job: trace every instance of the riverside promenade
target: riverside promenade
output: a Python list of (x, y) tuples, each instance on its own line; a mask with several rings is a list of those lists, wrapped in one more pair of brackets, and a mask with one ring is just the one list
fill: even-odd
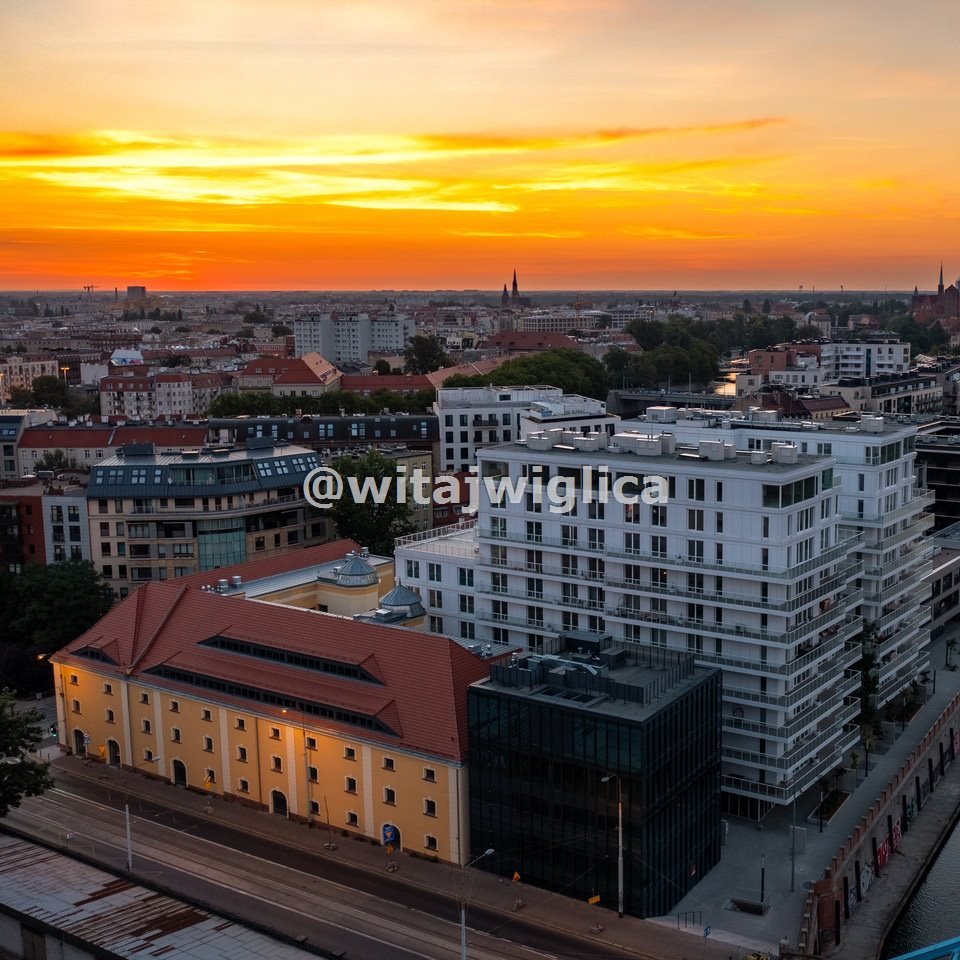
[[(791, 857), (792, 808), (777, 808), (759, 824), (731, 818), (720, 862), (677, 906), (670, 916), (657, 922), (687, 931), (693, 938), (709, 925), (712, 939), (736, 945), (759, 942), (772, 957), (798, 952), (803, 914), (815, 882), (821, 880), (839, 850), (854, 836), (861, 819), (874, 805), (943, 712), (960, 691), (960, 671), (944, 671), (945, 643), (950, 636), (960, 636), (960, 625), (955, 625), (931, 645), (931, 683), (927, 700), (902, 732), (897, 728), (894, 740), (881, 740), (869, 754), (870, 771), (862, 769), (865, 750), (860, 745), (861, 770), (846, 772), (842, 786), (852, 794), (819, 833), (819, 823), (806, 821), (819, 802), (819, 789), (811, 790), (796, 803), (796, 823), (805, 831)], [(893, 921), (929, 860), (960, 799), (960, 763), (951, 766), (905, 834), (901, 851), (893, 855), (849, 920), (843, 923), (841, 943), (821, 950), (828, 955), (870, 960), (877, 954), (887, 921)], [(731, 898), (759, 900), (762, 879), (766, 906), (763, 916), (739, 911), (732, 906)], [(960, 728), (960, 715), (953, 726)]]

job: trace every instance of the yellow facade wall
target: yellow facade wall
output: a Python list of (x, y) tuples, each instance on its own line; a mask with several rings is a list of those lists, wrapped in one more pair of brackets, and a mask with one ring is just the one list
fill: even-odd
[(133, 681), (115, 678), (89, 668), (55, 663), (60, 737), (64, 747), (77, 753), (83, 748), (76, 734), (88, 736), (87, 756), (110, 762), (218, 796), (236, 799), (320, 826), (382, 840), (387, 824), (398, 832), (403, 849), (461, 864), (469, 849), (466, 766), (331, 731), (294, 711), (272, 716)]

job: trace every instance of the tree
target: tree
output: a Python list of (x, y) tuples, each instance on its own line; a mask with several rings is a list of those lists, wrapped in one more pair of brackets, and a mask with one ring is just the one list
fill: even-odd
[(450, 364), (450, 358), (444, 351), (439, 339), (433, 334), (417, 334), (411, 338), (404, 352), (405, 370), (409, 374), (422, 375), (430, 373)]
[(59, 408), (67, 405), (69, 398), (69, 387), (65, 380), (52, 376), (41, 376), (34, 379), (32, 385), (32, 391), (34, 402), (39, 406), (54, 407)]
[(253, 338), (256, 334), (252, 326), (242, 326), (236, 335), (238, 339), (248, 340)]
[(489, 374), (474, 376), (454, 376), (445, 381), (444, 387), (496, 385), (495, 386), (544, 384), (559, 387), (565, 392), (605, 400), (607, 392), (607, 372), (602, 363), (589, 355), (571, 349), (561, 348), (514, 358), (506, 362)]
[(761, 312), (766, 315), (769, 315), (772, 309), (772, 305), (770, 299), (764, 299), (761, 309)]
[[(341, 536), (352, 539), (362, 545), (368, 546), (372, 553), (393, 556), (395, 538), (414, 531), (411, 504), (398, 502), (396, 494), (398, 474), (393, 463), (375, 449), (360, 457), (341, 457), (334, 460), (330, 466), (343, 478), (343, 493), (328, 512), (334, 521)], [(372, 495), (368, 494), (365, 502), (357, 502), (350, 491), (347, 478), (355, 478), (362, 487), (365, 478), (379, 489), (385, 484), (389, 490), (383, 503), (374, 503)]]
[(0, 691), (0, 818), (4, 817), (12, 807), (18, 807), (23, 797), (39, 795), (54, 785), (47, 764), (31, 759), (27, 754), (40, 743), (42, 736), (39, 724), (42, 718), (36, 708), (17, 712), (13, 693), (5, 688)]
[(378, 375), (391, 375), (391, 367), (388, 361), (384, 359), (378, 359), (374, 365), (373, 372)]
[(34, 400), (32, 391), (19, 387), (10, 389), (9, 400), (11, 407), (21, 407), (25, 408), (34, 406)]
[(51, 686), (50, 668), (45, 659), (94, 625), (111, 607), (114, 601), (113, 590), (104, 583), (98, 571), (87, 561), (71, 561), (49, 566), (27, 565), (20, 574), (0, 573), (0, 622), (4, 625), (3, 642), (0, 646), (0, 677), (27, 692), (41, 691)]
[(279, 338), (288, 336), (294, 333), (292, 328), (283, 324), (274, 324), (271, 329), (273, 338)]

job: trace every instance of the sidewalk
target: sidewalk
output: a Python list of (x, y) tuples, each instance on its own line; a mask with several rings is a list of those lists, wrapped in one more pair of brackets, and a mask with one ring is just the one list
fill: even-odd
[[(797, 826), (806, 828), (806, 851), (796, 853), (794, 889), (791, 893), (791, 837), (792, 808), (777, 808), (759, 824), (730, 818), (727, 844), (721, 848), (721, 862), (674, 908), (673, 916), (683, 911), (702, 911), (703, 923), (712, 926), (716, 936), (749, 937), (764, 944), (774, 957), (781, 939), (796, 947), (806, 893), (805, 882), (819, 879), (837, 851), (865, 813), (960, 688), (960, 671), (943, 671), (946, 638), (960, 635), (960, 626), (954, 626), (930, 646), (931, 681), (936, 670), (936, 689), (903, 731), (897, 731), (895, 741), (881, 740), (870, 754), (870, 770), (846, 773), (843, 787), (850, 791), (855, 776), (858, 781), (845, 803), (819, 834), (818, 824), (805, 822), (820, 800), (817, 787), (796, 802)], [(765, 895), (770, 906), (764, 916), (745, 914), (728, 907), (731, 896), (743, 891), (759, 899), (762, 857), (764, 864)], [(892, 864), (902, 870), (907, 862)]]
[[(320, 823), (314, 828), (238, 804), (184, 790), (167, 783), (72, 756), (61, 756), (52, 767), (99, 784), (105, 792), (130, 798), (131, 815), (139, 816), (136, 798), (172, 805), (197, 818), (225, 824), (262, 838), (349, 863), (376, 876), (384, 876), (391, 861), (397, 865), (390, 878), (450, 896), (450, 922), (456, 923), (456, 896), (465, 880), (468, 925), (470, 904), (482, 905), (503, 915), (502, 928), (485, 931), (510, 939), (510, 921), (516, 918), (583, 937), (585, 941), (621, 948), (625, 956), (656, 960), (732, 960), (761, 945), (738, 937), (742, 950), (713, 934), (704, 942), (701, 928), (684, 932), (659, 923), (628, 917), (619, 920), (614, 909), (588, 905), (584, 902), (476, 870), (465, 875), (459, 868), (402, 854), (388, 855), (384, 847), (368, 840), (346, 837)], [(337, 845), (332, 851), (324, 848), (329, 841)], [(518, 898), (524, 905), (516, 910)]]

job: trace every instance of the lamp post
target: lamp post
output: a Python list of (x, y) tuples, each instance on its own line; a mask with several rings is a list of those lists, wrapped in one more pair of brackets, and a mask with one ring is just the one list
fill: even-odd
[(67, 375), (70, 369), (70, 365), (64, 365), (59, 368), (63, 376), (64, 382), (67, 383), (68, 381), (68, 377)]
[(624, 915), (624, 876), (623, 843), (622, 796), (622, 783), (620, 775), (607, 775), (600, 781), (606, 783), (615, 779), (617, 784), (618, 830), (618, 916), (621, 920)]
[[(461, 960), (467, 960), (467, 939), (466, 916), (467, 899), (464, 894), (465, 876), (461, 880), (459, 907), (460, 927), (460, 954)], [(463, 866), (461, 870), (465, 871), (486, 857), (490, 856), (495, 852), (493, 848), (489, 848)]]

